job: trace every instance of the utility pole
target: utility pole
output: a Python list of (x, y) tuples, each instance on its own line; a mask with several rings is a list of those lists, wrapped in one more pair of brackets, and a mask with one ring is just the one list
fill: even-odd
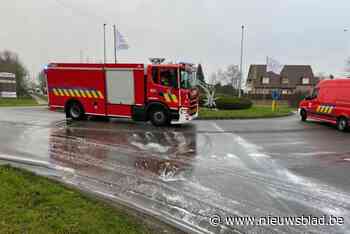
[(114, 53), (115, 63), (117, 63), (117, 34), (116, 25), (113, 25), (114, 39)]
[(241, 28), (242, 28), (241, 44), (241, 48), (240, 65), (240, 75), (239, 84), (238, 97), (241, 98), (241, 92), (243, 76), (243, 53), (244, 47), (243, 49), (244, 43), (244, 28), (245, 28), (243, 24)]
[(103, 33), (104, 47), (104, 56), (103, 63), (106, 64), (106, 24), (103, 24)]

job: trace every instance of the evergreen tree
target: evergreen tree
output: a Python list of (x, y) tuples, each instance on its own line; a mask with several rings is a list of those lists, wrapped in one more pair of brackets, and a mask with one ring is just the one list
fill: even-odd
[(205, 80), (205, 79), (203, 71), (201, 64), (199, 64), (197, 68), (196, 79), (197, 79), (205, 83), (206, 83)]

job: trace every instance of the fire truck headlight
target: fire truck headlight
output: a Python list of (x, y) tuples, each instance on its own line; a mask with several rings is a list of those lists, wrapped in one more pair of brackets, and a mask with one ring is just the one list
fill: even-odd
[(181, 109), (180, 110), (180, 114), (184, 115), (187, 114), (188, 114), (188, 109), (183, 108)]

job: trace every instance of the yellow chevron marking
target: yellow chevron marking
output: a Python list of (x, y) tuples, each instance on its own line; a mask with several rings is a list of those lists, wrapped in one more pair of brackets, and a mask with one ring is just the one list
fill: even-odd
[(101, 91), (97, 91), (98, 94), (101, 99), (104, 99), (104, 97)]
[(319, 112), (322, 113), (324, 107), (322, 106), (320, 106), (320, 108)]
[(66, 96), (70, 96), (69, 92), (65, 89), (63, 89), (64, 92)]
[(176, 103), (178, 103), (178, 101), (176, 95), (172, 94), (171, 95), (172, 100)]
[(322, 113), (323, 111), (324, 106), (321, 105), (320, 108), (319, 112)]
[(325, 108), (325, 106), (322, 106), (320, 110), (321, 113), (323, 113)]
[(330, 107), (326, 106), (325, 106), (323, 110), (323, 113), (328, 113), (328, 108)]
[(69, 92), (72, 97), (75, 97), (75, 94), (72, 89), (69, 89)]
[(91, 92), (94, 98), (98, 98), (98, 97), (95, 91), (93, 89)]
[(82, 90), (80, 90), (80, 93), (83, 98), (86, 98), (85, 92)]
[(316, 112), (320, 112), (321, 106), (318, 106), (316, 110)]
[[(53, 92), (55, 96), (60, 96), (77, 97), (90, 98), (94, 98), (99, 99), (97, 98), (103, 99), (105, 98), (102, 92), (98, 90), (91, 90), (73, 89), (69, 89), (53, 88), (52, 91)], [(165, 95), (167, 102), (171, 102), (171, 100), (169, 96), (167, 95)], [(175, 98), (177, 101), (176, 97)]]
[(59, 96), (59, 93), (58, 92), (54, 87), (53, 92), (55, 96)]
[(167, 102), (171, 102), (170, 98), (168, 94), (164, 93), (164, 97), (166, 101)]
[(72, 90), (74, 91), (77, 97), (81, 97), (80, 92), (76, 89)]
[(64, 96), (64, 91), (63, 93), (62, 89), (58, 89), (58, 91), (60, 95), (60, 96)]
[(92, 98), (92, 94), (91, 96), (90, 91), (87, 90), (85, 91), (87, 96), (89, 97), (87, 98)]
[(328, 113), (329, 114), (331, 114), (333, 110), (333, 106), (329, 108)]

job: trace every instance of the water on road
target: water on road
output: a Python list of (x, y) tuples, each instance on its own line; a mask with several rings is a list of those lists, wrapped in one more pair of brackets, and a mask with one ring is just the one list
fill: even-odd
[[(68, 183), (126, 203), (179, 225), (187, 225), (194, 232), (235, 233), (346, 233), (350, 228), (350, 183), (346, 176), (350, 166), (350, 145), (346, 143), (350, 134), (338, 132), (331, 127), (315, 123), (301, 123), (294, 117), (269, 120), (225, 121), (196, 121), (192, 124), (162, 128), (156, 128), (148, 124), (117, 120), (106, 122), (96, 120), (79, 122), (66, 122), (62, 113), (49, 112), (44, 108), (0, 108), (0, 159), (21, 160), (25, 162), (40, 163), (57, 170), (65, 170), (62, 179)], [(223, 218), (230, 216), (251, 217), (297, 217), (310, 215), (319, 217), (326, 215), (344, 218), (345, 224), (332, 226), (318, 225), (227, 225), (223, 224), (211, 225), (210, 218), (217, 214)]]

